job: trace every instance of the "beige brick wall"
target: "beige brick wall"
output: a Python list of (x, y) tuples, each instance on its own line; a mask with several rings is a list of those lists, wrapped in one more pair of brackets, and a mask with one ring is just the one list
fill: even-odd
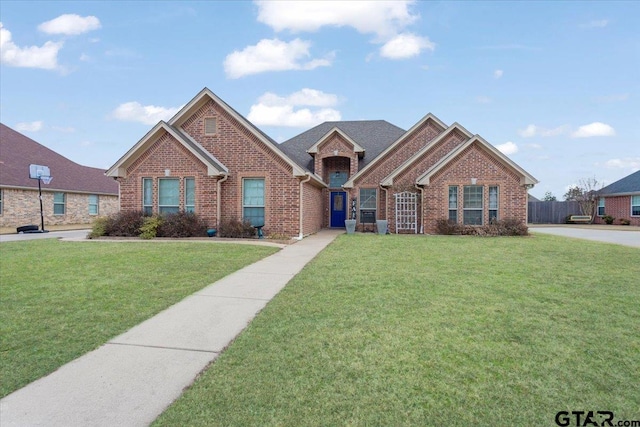
[[(98, 195), (98, 215), (89, 215), (89, 194), (65, 192), (66, 198), (65, 215), (53, 215), (53, 207), (54, 191), (42, 190), (45, 230), (47, 225), (60, 225), (91, 224), (97, 216), (110, 215), (118, 212), (119, 208), (118, 197), (113, 195)], [(3, 208), (0, 218), (0, 227), (15, 227), (32, 224), (37, 225), (41, 223), (39, 198), (37, 190), (31, 190), (2, 188)]]

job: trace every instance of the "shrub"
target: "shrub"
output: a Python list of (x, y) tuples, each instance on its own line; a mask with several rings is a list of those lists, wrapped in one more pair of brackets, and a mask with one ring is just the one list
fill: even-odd
[(207, 237), (207, 225), (199, 216), (191, 212), (180, 211), (180, 212), (164, 215), (162, 216), (162, 220), (157, 230), (157, 236), (160, 237), (183, 238), (188, 237)]
[(105, 235), (107, 226), (109, 219), (108, 217), (97, 217), (93, 222), (92, 227), (92, 231), (86, 236), (90, 239), (98, 238)]
[(139, 235), (145, 216), (142, 211), (121, 211), (113, 216), (109, 217), (105, 229), (105, 236), (136, 237)]
[(436, 230), (437, 234), (452, 235), (494, 236), (524, 236), (528, 235), (528, 227), (523, 222), (516, 219), (506, 218), (508, 219), (493, 221), (489, 224), (482, 226), (474, 226), (457, 224), (447, 219), (441, 219), (436, 222)]
[(244, 238), (253, 237), (255, 234), (255, 229), (251, 225), (249, 220), (228, 219), (221, 222), (218, 228), (218, 234), (220, 237), (235, 238)]
[(630, 225), (630, 221), (629, 219), (621, 218), (620, 220), (619, 218), (620, 225)]
[(436, 221), (436, 233), (442, 235), (457, 235), (462, 234), (462, 226), (448, 219), (440, 219)]
[(162, 225), (163, 221), (162, 217), (158, 216), (152, 216), (150, 217), (144, 217), (143, 224), (140, 228), (140, 238), (145, 239), (152, 239), (157, 236), (158, 229)]
[(613, 224), (615, 218), (609, 215), (606, 215), (602, 216), (602, 218), (605, 223), (609, 225)]

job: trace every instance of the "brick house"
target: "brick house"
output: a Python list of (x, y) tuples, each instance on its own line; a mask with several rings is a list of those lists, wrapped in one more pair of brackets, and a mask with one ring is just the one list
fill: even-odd
[(595, 223), (604, 224), (602, 217), (605, 215), (610, 215), (616, 219), (615, 223), (618, 224), (620, 219), (628, 219), (631, 225), (640, 226), (640, 170), (629, 175), (601, 189), (599, 193), (599, 200), (597, 210), (597, 215), (594, 220)]
[(0, 123), (0, 227), (6, 231), (25, 225), (37, 225), (41, 223), (38, 187), (38, 180), (29, 178), (29, 165), (34, 164), (48, 166), (54, 179), (47, 185), (41, 184), (43, 201), (43, 213), (45, 226), (50, 225), (90, 224), (97, 215), (108, 215), (118, 212), (118, 183), (104, 175), (104, 170), (80, 165), (64, 157), (20, 133)]
[(479, 136), (473, 135), (457, 123), (447, 126), (430, 113), (407, 131), (382, 120), (325, 122), (281, 144), (275, 142), (205, 87), (201, 92), (167, 122), (160, 122), (108, 170), (106, 174), (120, 181), (121, 209), (155, 212), (195, 211), (213, 227), (226, 219), (248, 218), (254, 225), (264, 225), (265, 233), (274, 233), (301, 238), (324, 227), (344, 227), (345, 219), (355, 218), (361, 230), (370, 220), (386, 220), (390, 232), (415, 233), (433, 233), (437, 219), (445, 218), (468, 224), (484, 224), (494, 218), (516, 218), (526, 223), (527, 190), (539, 182)]

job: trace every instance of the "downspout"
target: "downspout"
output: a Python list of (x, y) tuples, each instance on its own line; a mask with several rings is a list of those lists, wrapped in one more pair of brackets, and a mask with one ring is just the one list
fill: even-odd
[(228, 174), (225, 174), (223, 179), (221, 179), (217, 180), (217, 200), (216, 207), (217, 223), (218, 223), (217, 227), (219, 228), (220, 223), (221, 209), (221, 184), (227, 180), (229, 176)]
[(421, 199), (421, 207), (420, 205), (421, 211), (421, 221), (419, 234), (424, 234), (424, 220), (425, 216), (424, 211), (425, 211), (424, 206), (425, 208), (424, 191), (424, 187), (414, 183), (414, 187), (419, 190), (420, 190), (421, 196), (420, 201)]
[(299, 202), (299, 235), (296, 240), (302, 240), (303, 236), (303, 201), (304, 183), (308, 182), (312, 179), (310, 174), (306, 174), (307, 178), (303, 180), (300, 181)]
[(388, 189), (386, 188), (381, 184), (380, 185), (380, 189), (385, 191), (385, 215), (384, 219), (387, 220), (388, 220)]

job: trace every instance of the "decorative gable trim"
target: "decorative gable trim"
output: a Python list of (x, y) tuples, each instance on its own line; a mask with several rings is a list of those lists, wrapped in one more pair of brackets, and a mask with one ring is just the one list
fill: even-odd
[(161, 121), (155, 126), (105, 173), (109, 177), (121, 177), (126, 178), (127, 174), (127, 168), (136, 160), (163, 135), (167, 133), (175, 139), (207, 166), (207, 174), (210, 176), (219, 176), (228, 174), (228, 168), (212, 155), (191, 137), (167, 124), (166, 122)]
[(451, 135), (451, 133), (457, 130), (470, 140), (473, 136), (467, 129), (455, 122), (443, 132), (435, 138), (396, 169), (380, 183), (383, 187), (393, 186), (393, 179), (407, 169), (433, 147), (447, 137)]
[(349, 179), (343, 186), (345, 188), (353, 188), (355, 181), (378, 163), (384, 159), (386, 155), (402, 143), (429, 120), (433, 122), (443, 129), (447, 129), (446, 125), (432, 113), (429, 113), (425, 116), (394, 142), (368, 164)]
[(365, 149), (358, 144), (338, 127), (334, 127), (328, 132), (323, 136), (313, 145), (306, 152), (312, 155), (317, 154), (320, 146), (335, 134), (340, 135), (346, 141), (352, 145), (354, 152), (359, 154), (360, 156), (364, 155)]
[(417, 185), (424, 186), (428, 186), (432, 176), (444, 168), (456, 158), (461, 153), (470, 146), (475, 143), (485, 150), (490, 155), (517, 173), (521, 178), (519, 184), (532, 187), (540, 182), (532, 176), (485, 140), (478, 135), (474, 135), (471, 139), (462, 144), (448, 154), (435, 164), (426, 172), (417, 179)]

